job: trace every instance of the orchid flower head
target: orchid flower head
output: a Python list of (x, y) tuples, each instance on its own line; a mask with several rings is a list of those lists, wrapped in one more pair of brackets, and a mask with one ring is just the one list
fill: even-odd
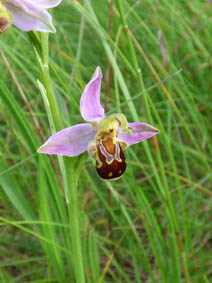
[(4, 7), (10, 15), (12, 20), (10, 21), (16, 26), (20, 29), (24, 31), (30, 31), (32, 30), (44, 32), (54, 32), (56, 31), (52, 23), (52, 18), (46, 9), (52, 8), (58, 6), (62, 0), (0, 0), (0, 8)]
[(147, 139), (159, 133), (159, 131), (155, 128), (146, 123), (138, 122), (129, 124), (124, 114), (120, 113), (105, 116), (104, 109), (101, 104), (100, 99), (100, 93), (102, 77), (102, 73), (100, 67), (97, 67), (95, 72), (88, 84), (86, 86), (80, 100), (80, 109), (82, 118), (90, 123), (82, 123), (62, 130), (52, 135), (38, 150), (39, 153), (56, 154), (70, 157), (79, 155), (87, 150), (90, 156), (96, 160), (96, 170), (99, 176), (103, 179), (112, 180), (120, 178), (126, 169), (126, 165), (124, 151), (127, 147)]

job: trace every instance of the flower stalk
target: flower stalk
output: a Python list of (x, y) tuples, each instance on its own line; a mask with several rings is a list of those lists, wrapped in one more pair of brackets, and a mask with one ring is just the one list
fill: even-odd
[(60, 119), (59, 111), (57, 102), (55, 94), (53, 89), (49, 72), (49, 56), (48, 37), (48, 33), (42, 33), (40, 34), (41, 38), (41, 53), (42, 59), (41, 57), (42, 64), (41, 64), (43, 79), (43, 83), (45, 87), (52, 114), (55, 127), (57, 131), (61, 129), (62, 129), (62, 123)]
[(73, 257), (74, 267), (76, 282), (79, 283), (83, 283), (85, 282), (85, 278), (83, 262), (82, 251), (81, 243), (80, 230), (80, 215), (78, 210), (79, 206), (78, 202), (77, 183), (78, 177), (77, 179), (77, 174), (75, 166), (74, 158), (66, 158), (65, 162), (65, 166), (68, 171), (67, 177), (69, 201), (68, 208), (70, 222), (71, 232), (72, 249)]
[[(70, 226), (72, 246), (72, 250), (74, 266), (75, 275), (77, 283), (84, 283), (85, 281), (82, 252), (81, 244), (80, 231), (80, 219), (78, 209), (77, 177), (77, 175), (79, 166), (76, 167), (74, 158), (66, 158), (64, 161), (65, 175), (67, 179), (63, 182), (67, 184), (68, 194), (68, 201), (67, 203), (70, 222)], [(42, 71), (43, 84), (45, 88), (47, 98), (49, 102), (49, 106), (53, 120), (55, 130), (60, 130), (62, 127), (62, 123), (59, 114), (59, 110), (55, 94), (53, 88), (51, 79), (49, 71), (49, 60), (48, 37), (48, 33), (41, 33), (41, 38), (40, 42), (41, 46), (41, 52), (39, 60), (39, 64)]]

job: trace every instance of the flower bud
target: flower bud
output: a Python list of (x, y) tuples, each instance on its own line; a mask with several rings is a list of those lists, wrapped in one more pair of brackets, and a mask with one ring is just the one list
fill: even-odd
[(11, 25), (12, 23), (12, 16), (2, 4), (0, 2), (0, 34), (1, 34), (7, 31)]

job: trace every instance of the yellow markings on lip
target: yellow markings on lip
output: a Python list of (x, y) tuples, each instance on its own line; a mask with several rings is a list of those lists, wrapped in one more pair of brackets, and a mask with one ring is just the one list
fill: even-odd
[(131, 134), (132, 132), (128, 125), (127, 119), (124, 115), (120, 113), (115, 114), (111, 115), (102, 119), (97, 126), (97, 130), (96, 132), (94, 144), (90, 143), (89, 148), (89, 153), (91, 150), (92, 155), (96, 160), (96, 170), (100, 178), (107, 180), (114, 180), (119, 179), (126, 169), (126, 165), (125, 158), (123, 151), (128, 145), (124, 142), (118, 140), (119, 128), (121, 132)]
[(100, 159), (97, 152), (95, 154), (96, 164), (96, 168), (101, 168), (103, 165), (102, 161)]
[(109, 162), (106, 158), (106, 163), (109, 165), (113, 163), (114, 159), (111, 159)]
[(110, 138), (105, 142), (100, 141), (97, 145), (96, 162), (96, 170), (99, 176), (103, 179), (112, 181), (113, 180), (117, 180), (123, 174), (126, 169), (126, 164), (124, 154), (118, 142), (114, 145), (112, 143), (112, 139)]

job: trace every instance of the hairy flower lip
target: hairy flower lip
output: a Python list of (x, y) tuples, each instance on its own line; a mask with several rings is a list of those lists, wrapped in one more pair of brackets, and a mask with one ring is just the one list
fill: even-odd
[[(125, 158), (124, 156), (123, 149), (147, 139), (148, 139), (160, 132), (159, 130), (146, 123), (140, 122), (128, 123), (126, 117), (121, 113), (113, 114), (109, 116), (105, 116), (103, 107), (100, 102), (100, 94), (102, 75), (101, 68), (97, 67), (93, 76), (86, 86), (80, 100), (80, 109), (82, 117), (89, 123), (80, 124), (67, 128), (52, 135), (38, 150), (39, 153), (56, 154), (66, 156), (76, 156), (86, 151), (93, 157), (96, 158), (96, 165), (98, 174), (105, 179), (115, 179), (118, 175), (118, 179), (122, 175), (126, 168)], [(115, 157), (112, 159), (113, 152), (111, 153), (105, 142), (109, 139), (111, 139), (112, 144), (116, 149), (113, 155), (118, 154), (117, 143), (120, 150), (122, 158), (118, 161)], [(103, 169), (98, 168), (98, 157), (102, 163)], [(114, 172), (108, 171), (110, 168), (114, 170)], [(107, 175), (104, 174), (104, 169), (107, 173)], [(110, 162), (107, 162), (107, 156)]]

